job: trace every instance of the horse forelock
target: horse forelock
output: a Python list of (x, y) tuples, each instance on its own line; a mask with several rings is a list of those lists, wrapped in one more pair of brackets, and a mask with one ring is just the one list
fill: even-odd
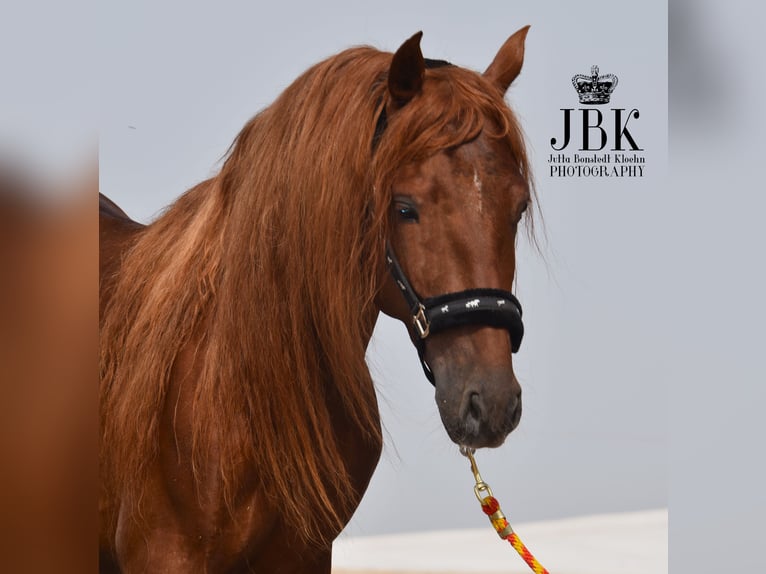
[(427, 67), (423, 91), (398, 112), (398, 118), (387, 123), (387, 131), (379, 137), (375, 157), (375, 174), (382, 180), (377, 183), (385, 187), (399, 166), (405, 163), (422, 160), (442, 150), (454, 148), (472, 141), (482, 132), (494, 138), (505, 141), (510, 148), (518, 165), (522, 177), (533, 187), (533, 181), (522, 130), (514, 113), (507, 105), (501, 92), (480, 74), (445, 62), (441, 65)]
[(392, 55), (364, 47), (347, 50), (312, 67), (244, 127), (232, 146), (219, 175), (188, 191), (149, 228), (126, 256), (102, 325), (102, 468), (107, 487), (126, 500), (140, 501), (150, 465), (159, 453), (158, 437), (173, 367), (183, 349), (193, 345), (202, 361), (193, 392), (193, 455), (195, 474), (218, 473), (227, 504), (234, 505), (244, 466), (257, 470), (257, 479), (287, 514), (302, 517), (298, 532), (304, 539), (327, 543), (326, 525), (342, 526), (357, 500), (332, 427), (340, 405), (352, 426), (376, 446), (382, 441), (376, 400), (364, 357), (377, 312), (374, 303), (388, 229), (391, 183), (398, 166), (470, 140), (489, 125), (497, 137), (507, 138), (525, 175), (529, 174), (520, 128), (498, 92), (477, 74), (450, 65), (428, 70), (424, 91), (402, 110), (381, 135), (373, 156), (372, 142), (378, 118), (387, 104), (386, 75)]

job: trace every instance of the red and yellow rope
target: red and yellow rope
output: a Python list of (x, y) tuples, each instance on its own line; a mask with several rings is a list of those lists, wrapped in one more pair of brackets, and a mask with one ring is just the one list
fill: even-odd
[(461, 447), (461, 453), (469, 458), (476, 483), (474, 491), (481, 504), (482, 511), (487, 515), (493, 527), (501, 538), (508, 541), (535, 574), (550, 574), (536, 559), (519, 538), (500, 509), (500, 504), (493, 495), (489, 485), (482, 480), (471, 449)]
[(547, 570), (540, 564), (527, 548), (514, 531), (501, 511), (499, 503), (493, 496), (487, 496), (481, 500), (481, 506), (483, 511), (490, 519), (490, 521), (500, 537), (509, 542), (522, 558), (536, 574), (549, 574)]

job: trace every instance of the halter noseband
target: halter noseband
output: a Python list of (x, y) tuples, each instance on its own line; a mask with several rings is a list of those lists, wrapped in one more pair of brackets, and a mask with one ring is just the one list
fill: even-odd
[[(522, 341), (524, 330), (522, 319), (522, 308), (517, 298), (509, 291), (490, 288), (475, 288), (441, 295), (421, 300), (407, 278), (390, 245), (386, 243), (386, 258), (391, 274), (402, 293), (409, 309), (414, 335), (413, 340), (418, 352), (422, 367), (428, 380), (435, 385), (434, 376), (424, 357), (426, 339), (433, 334), (451, 328), (472, 324), (483, 325), (507, 329), (510, 335), (512, 352), (517, 352)], [(387, 125), (386, 109), (384, 104), (377, 120), (372, 142), (373, 152)], [(425, 59), (426, 69), (452, 66), (448, 61)]]
[(386, 258), (391, 274), (404, 297), (408, 307), (414, 332), (413, 340), (418, 352), (425, 375), (431, 383), (435, 384), (434, 376), (424, 357), (426, 339), (433, 334), (451, 328), (472, 324), (476, 324), (508, 329), (511, 341), (511, 347), (513, 354), (519, 350), (524, 331), (521, 306), (517, 298), (509, 291), (491, 288), (477, 288), (421, 299), (411, 285), (394, 254), (391, 246), (386, 244)]

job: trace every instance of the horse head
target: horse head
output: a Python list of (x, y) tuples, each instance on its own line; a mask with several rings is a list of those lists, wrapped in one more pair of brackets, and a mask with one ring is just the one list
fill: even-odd
[(444, 425), (452, 441), (472, 448), (499, 446), (517, 425), (521, 415), (521, 387), (513, 371), (512, 352), (517, 349), (521, 336), (521, 308), (511, 292), (515, 271), (515, 239), (520, 220), (530, 201), (529, 173), (520, 130), (503, 96), (522, 68), (527, 27), (510, 36), (483, 75), (423, 58), (419, 45), (420, 32), (408, 40), (395, 52), (388, 74), (388, 98), (384, 108), (385, 131), (380, 140), (380, 153), (391, 155), (395, 140), (417, 140), (419, 153), (402, 156), (390, 177), (391, 208), (388, 241), (390, 271), (382, 271), (378, 308), (405, 323), (418, 349), (427, 376), (434, 383), (436, 402)]

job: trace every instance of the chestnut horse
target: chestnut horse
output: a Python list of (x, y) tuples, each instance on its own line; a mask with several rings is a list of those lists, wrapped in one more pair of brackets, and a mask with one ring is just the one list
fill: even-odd
[[(530, 203), (530, 175), (521, 131), (503, 96), (522, 68), (526, 27), (509, 38), (483, 75), (422, 56), (417, 33), (393, 55), (367, 47), (351, 48), (312, 67), (245, 126), (235, 140), (219, 174), (190, 189), (148, 227), (131, 221), (113, 202), (101, 197), (101, 553), (101, 571), (182, 573), (207, 572), (330, 573), (331, 545), (361, 500), (380, 455), (382, 439), (375, 393), (364, 353), (380, 311), (406, 322), (434, 385), (439, 413), (452, 441), (472, 447), (498, 447), (520, 419), (522, 391), (513, 373), (511, 355), (520, 335), (501, 321), (464, 322), (432, 334), (402, 288), (408, 282), (410, 294), (429, 298), (442, 293), (477, 294), (464, 307), (478, 309), (482, 297), (497, 297), (498, 307), (509, 299), (515, 271), (515, 236), (522, 214)], [(396, 254), (401, 277), (391, 274), (385, 253)]]

